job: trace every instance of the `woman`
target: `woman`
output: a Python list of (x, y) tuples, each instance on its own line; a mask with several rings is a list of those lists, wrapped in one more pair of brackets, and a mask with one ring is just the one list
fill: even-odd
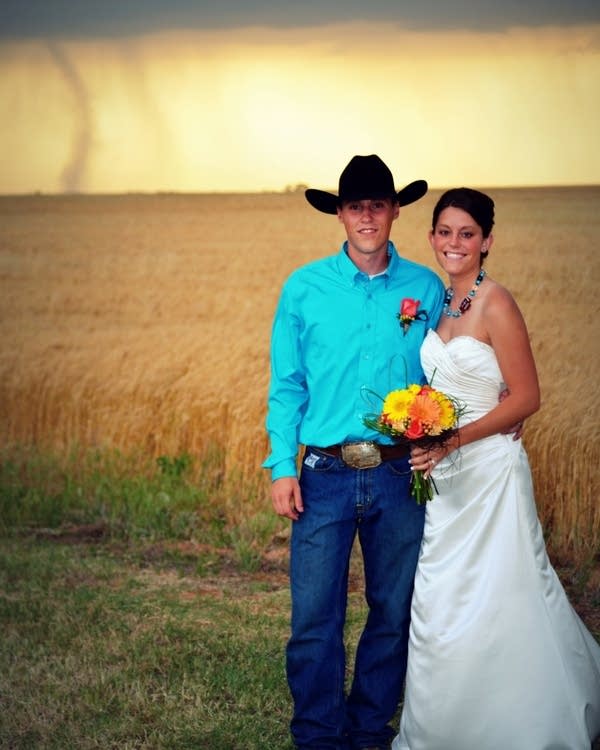
[[(409, 657), (405, 699), (399, 734), (393, 742), (392, 750), (589, 750), (592, 741), (600, 732), (600, 647), (574, 612), (548, 559), (536, 511), (529, 465), (520, 440), (501, 433), (540, 408), (537, 374), (523, 317), (509, 292), (485, 274), (482, 264), (493, 244), (494, 203), (485, 193), (460, 187), (444, 193), (435, 207), (429, 238), (437, 260), (451, 280), (438, 330), (430, 331), (421, 349), (421, 361), (431, 384), (467, 404), (468, 410), (451, 442), (431, 449), (414, 448), (410, 456), (413, 469), (432, 473), (439, 493), (428, 506), (412, 605)], [(498, 403), (498, 395), (506, 384), (510, 394)]]

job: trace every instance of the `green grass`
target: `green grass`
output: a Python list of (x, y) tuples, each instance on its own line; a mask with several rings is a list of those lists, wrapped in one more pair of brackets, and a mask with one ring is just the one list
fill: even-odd
[[(4, 451), (0, 469), (0, 748), (25, 749), (151, 748), (209, 750), (286, 750), (291, 747), (288, 728), (292, 708), (284, 672), (284, 652), (289, 626), (285, 527), (268, 508), (230, 529), (220, 513), (220, 473), (213, 463), (195, 467), (188, 457), (163, 457), (153, 464), (107, 453), (54, 457), (31, 451)], [(348, 632), (351, 649), (365, 612), (361, 594), (351, 595)]]
[(157, 568), (144, 561), (143, 554), (118, 554), (108, 546), (68, 545), (48, 541), (7, 539), (0, 541), (0, 625), (3, 635), (0, 647), (0, 748), (203, 748), (231, 750), (238, 748), (286, 748), (289, 705), (283, 667), (283, 650), (287, 632), (288, 595), (285, 588), (274, 588), (236, 576), (207, 579), (187, 575), (183, 567), (164, 563)]
[[(189, 573), (189, 555), (177, 561), (144, 548), (115, 548), (105, 543), (68, 543), (30, 538), (0, 539), (0, 627), (3, 635), (0, 647), (0, 747), (57, 749), (74, 748), (163, 748), (221, 750), (291, 750), (288, 728), (291, 705), (284, 672), (284, 649), (288, 634), (289, 598), (285, 576), (280, 570), (261, 574), (221, 568), (219, 575), (203, 576)], [(360, 591), (351, 594), (348, 631), (349, 648), (353, 648), (365, 611)]]
[(0, 531), (6, 533), (15, 528), (91, 523), (102, 524), (111, 538), (138, 539), (167, 538), (188, 538), (199, 535), (208, 536), (214, 540), (224, 525), (224, 519), (212, 497), (219, 492), (219, 473), (211, 463), (198, 467), (192, 476), (192, 459), (187, 456), (172, 458), (162, 455), (154, 464), (141, 457), (128, 457), (115, 452), (74, 452), (63, 458), (31, 450), (20, 453), (14, 450), (4, 452), (0, 466)]
[[(219, 511), (223, 501), (218, 461), (195, 466), (189, 457), (165, 457), (151, 464), (113, 454), (74, 455), (64, 459), (31, 452), (3, 452), (0, 467), (0, 748), (41, 750), (136, 749), (187, 750), (291, 750), (288, 727), (292, 706), (284, 674), (284, 651), (289, 629), (286, 527), (267, 509), (230, 528)], [(348, 654), (352, 654), (365, 616), (359, 556), (354, 555), (347, 629)], [(588, 622), (599, 637), (597, 613), (600, 600), (597, 588), (589, 588), (577, 569), (562, 569), (563, 582), (589, 615)]]

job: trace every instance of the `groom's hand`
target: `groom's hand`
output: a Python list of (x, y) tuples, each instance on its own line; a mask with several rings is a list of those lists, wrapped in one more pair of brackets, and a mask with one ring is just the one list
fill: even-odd
[(298, 520), (300, 513), (304, 511), (299, 483), (296, 477), (283, 477), (274, 481), (271, 488), (271, 495), (274, 509), (278, 515), (290, 518), (292, 520)]
[[(524, 429), (524, 421), (517, 422), (518, 423), (503, 431), (502, 434), (512, 434), (515, 441), (521, 439)], [(499, 395), (499, 402), (503, 401), (510, 393), (508, 388), (505, 388)]]

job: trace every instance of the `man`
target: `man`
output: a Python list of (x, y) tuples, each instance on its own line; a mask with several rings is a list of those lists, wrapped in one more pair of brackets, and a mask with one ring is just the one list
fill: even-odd
[[(363, 416), (378, 411), (383, 397), (393, 389), (424, 380), (418, 351), (428, 329), (436, 326), (443, 305), (444, 289), (441, 280), (431, 270), (400, 257), (388, 236), (401, 208), (426, 194), (427, 182), (412, 182), (397, 193), (391, 171), (377, 155), (353, 157), (340, 176), (338, 195), (312, 189), (306, 191), (307, 202), (322, 212), (338, 216), (348, 237), (337, 254), (295, 270), (283, 287), (273, 325), (270, 386), (267, 424), (272, 452), (263, 465), (272, 472), (272, 500), (276, 512), (293, 520), (290, 557), (292, 627), (287, 649), (287, 676), (294, 703), (291, 732), (298, 750), (354, 750), (387, 748), (395, 732), (388, 724), (398, 706), (405, 677), (411, 593), (424, 522), (424, 509), (410, 497), (408, 451), (399, 445), (385, 444), (381, 436), (364, 426)], [(347, 699), (344, 693), (345, 655), (343, 638), (350, 553), (357, 532), (362, 549), (369, 614), (357, 649), (353, 682)], [(399, 315), (403, 299), (419, 300), (418, 313), (403, 326)], [(295, 469), (299, 444), (306, 446), (299, 480)]]

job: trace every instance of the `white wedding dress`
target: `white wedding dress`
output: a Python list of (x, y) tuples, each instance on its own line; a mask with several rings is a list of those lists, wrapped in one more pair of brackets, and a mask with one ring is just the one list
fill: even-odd
[[(574, 611), (547, 557), (542, 531), (537, 516), (528, 459), (520, 441), (504, 435), (496, 435), (465, 446), (438, 464), (433, 474), (439, 493), (427, 504), (424, 536), (415, 580), (405, 700), (399, 731), (391, 750), (589, 750), (593, 739), (600, 734), (600, 647)], [(456, 337), (446, 344), (431, 330), (421, 349), (422, 364), (431, 384), (469, 405), (462, 422), (478, 418), (496, 405), (503, 381), (492, 347), (468, 336)]]

